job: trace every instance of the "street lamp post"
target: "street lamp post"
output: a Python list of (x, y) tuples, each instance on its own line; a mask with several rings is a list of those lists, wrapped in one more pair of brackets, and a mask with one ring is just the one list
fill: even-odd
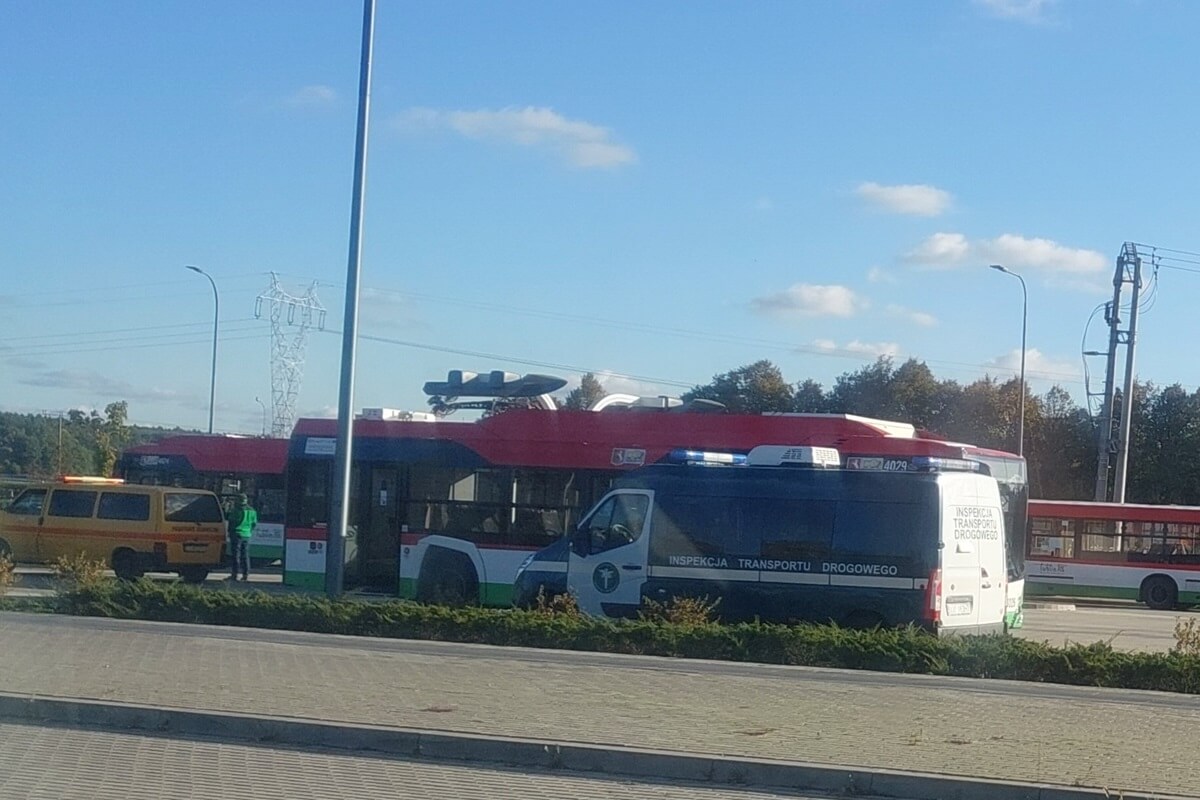
[(1027, 322), (1027, 293), (1026, 284), (1022, 276), (1001, 265), (992, 264), (991, 268), (1012, 276), (1020, 281), (1023, 296), (1022, 315), (1021, 355), (1020, 365), (1019, 394), (1018, 455), (1023, 456), (1025, 407), (1026, 403), (1025, 390), (1026, 338)]
[(261, 435), (265, 437), (266, 435), (266, 407), (264, 402), (260, 398), (256, 396), (255, 401), (261, 406), (262, 410), (262, 426)]
[(210, 381), (210, 395), (209, 410), (208, 433), (212, 435), (213, 429), (215, 398), (215, 384), (217, 364), (217, 350), (219, 315), (219, 296), (215, 282), (211, 276), (199, 267), (187, 265), (186, 268), (206, 277), (212, 287), (214, 299), (214, 315), (211, 372)]

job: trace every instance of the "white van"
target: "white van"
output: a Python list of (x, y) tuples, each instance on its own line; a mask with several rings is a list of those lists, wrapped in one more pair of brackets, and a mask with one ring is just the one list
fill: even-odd
[(832, 622), (851, 627), (918, 625), (937, 633), (992, 633), (1005, 631), (1006, 561), (1002, 508), (996, 481), (975, 461), (915, 458), (910, 472), (893, 472), (841, 469), (838, 454), (827, 448), (762, 446), (734, 463), (728, 454), (691, 453), (685, 464), (656, 465), (628, 474), (590, 511), (571, 538), (566, 584), (586, 613), (613, 617), (634, 616), (647, 598), (663, 602), (675, 597), (720, 598), (716, 612), (723, 621), (751, 620)]

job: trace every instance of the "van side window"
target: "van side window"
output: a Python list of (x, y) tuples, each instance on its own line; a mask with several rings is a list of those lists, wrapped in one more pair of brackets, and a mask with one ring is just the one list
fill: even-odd
[(47, 490), (43, 489), (27, 489), (19, 495), (7, 509), (9, 514), (37, 516), (41, 514)]
[(757, 499), (744, 503), (742, 511), (743, 524), (749, 529), (761, 531), (761, 555), (766, 558), (786, 560), (827, 558), (830, 553), (834, 527), (834, 502), (821, 500), (797, 500), (777, 498)]
[(169, 492), (164, 495), (165, 513), (165, 521), (172, 522), (218, 523), (224, 520), (221, 508), (215, 496), (206, 494), (180, 493)]
[(651, 545), (654, 563), (668, 563), (671, 556), (715, 556), (738, 555), (757, 556), (757, 540), (750, 542), (743, 541), (741, 528), (738, 524), (736, 505), (732, 498), (717, 496), (691, 496), (663, 494), (658, 497), (654, 514), (654, 531)]
[(52, 516), (78, 518), (90, 518), (93, 514), (98, 493), (94, 491), (58, 489), (52, 491), (48, 514)]
[(588, 522), (588, 535), (590, 542), (590, 552), (594, 554), (606, 551), (634, 542), (641, 536), (648, 509), (648, 498), (644, 495), (618, 495), (611, 498), (598, 508)]
[(101, 494), (97, 517), (101, 519), (107, 519), (133, 521), (145, 521), (150, 519), (150, 498), (149, 494), (105, 492)]
[(902, 568), (927, 568), (933, 566), (924, 563), (925, 544), (930, 538), (921, 531), (937, 530), (937, 519), (927, 504), (888, 502), (842, 502), (838, 504), (833, 545), (835, 557), (867, 563), (890, 563)]

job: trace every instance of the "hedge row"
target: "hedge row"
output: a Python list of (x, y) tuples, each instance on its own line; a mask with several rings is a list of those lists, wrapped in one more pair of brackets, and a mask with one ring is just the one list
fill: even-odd
[(644, 621), (613, 621), (547, 612), (428, 606), (404, 601), (368, 602), (307, 596), (209, 590), (194, 586), (141, 581), (132, 583), (103, 581), (66, 590), (57, 597), (57, 611), (78, 615), (399, 638), (826, 667), (1200, 693), (1200, 656), (1175, 653), (1121, 652), (1102, 642), (1062, 647), (1005, 636), (937, 638), (915, 629), (859, 631), (819, 625), (731, 624), (678, 624)]

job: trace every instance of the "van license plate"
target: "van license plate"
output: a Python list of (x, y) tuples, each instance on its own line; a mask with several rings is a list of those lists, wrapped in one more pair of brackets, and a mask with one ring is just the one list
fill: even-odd
[(205, 543), (198, 543), (192, 542), (183, 544), (183, 550), (186, 552), (196, 553), (197, 552), (206, 552), (210, 546)]
[(970, 614), (972, 610), (973, 603), (971, 598), (951, 598), (947, 600), (945, 608), (947, 616), (958, 616)]

